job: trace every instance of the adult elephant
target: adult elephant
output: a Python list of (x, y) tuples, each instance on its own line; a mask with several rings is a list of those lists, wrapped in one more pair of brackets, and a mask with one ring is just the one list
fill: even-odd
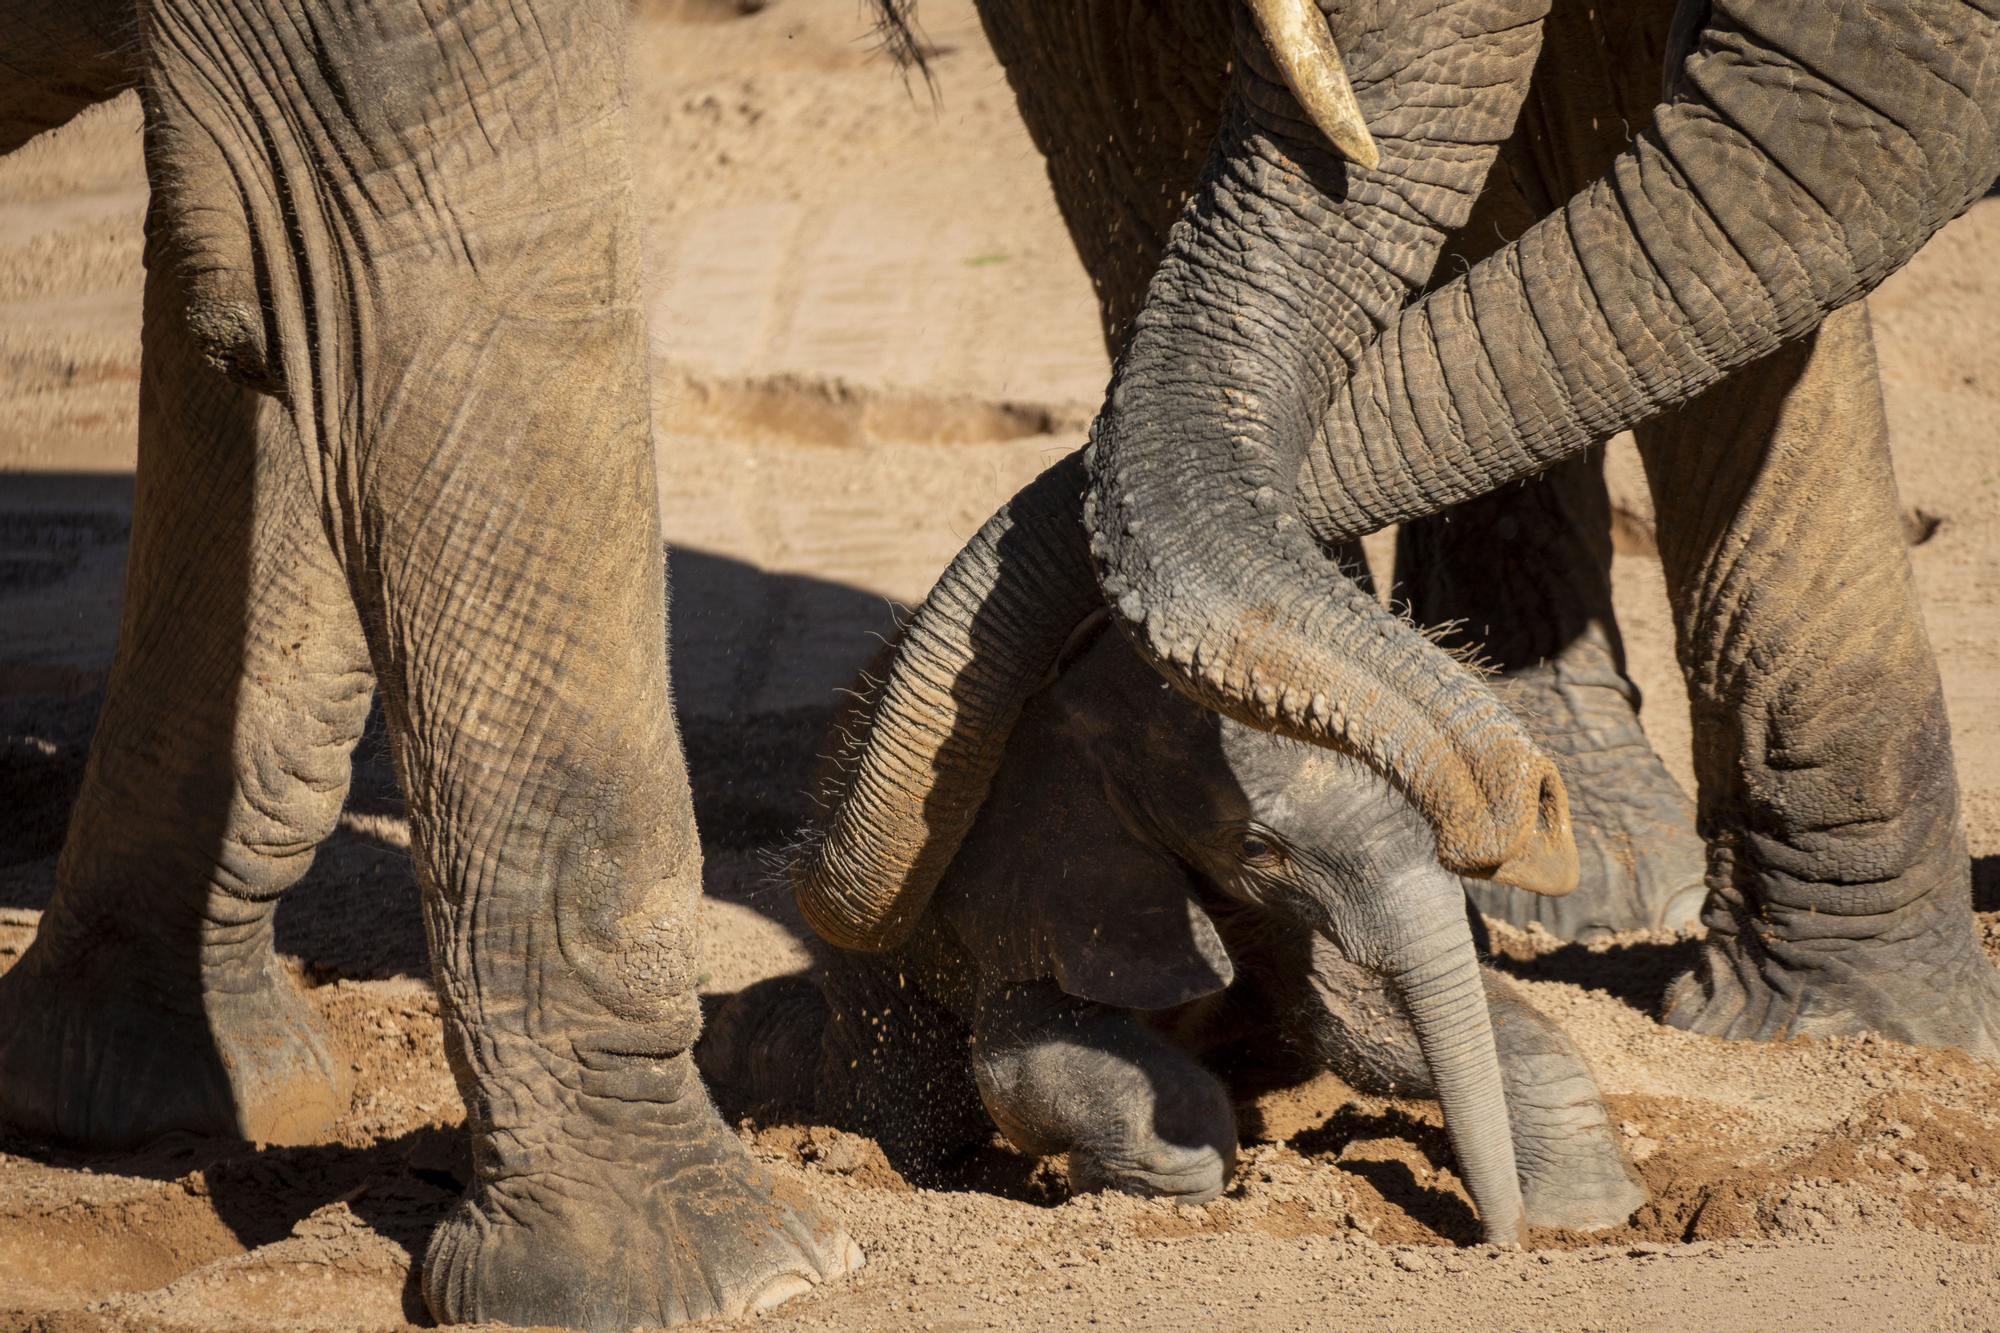
[(244, 3), (5, 0), (0, 14), (0, 151), (135, 82), (143, 99), (149, 183), (137, 498), (119, 651), (50, 903), (33, 944), (0, 982), (0, 1121), (37, 1135), (114, 1148), (178, 1130), (284, 1142), (312, 1140), (346, 1104), (326, 1038), (272, 957), (272, 910), (337, 819), (371, 692), (379, 692), (405, 788), (450, 1061), (467, 1109), (475, 1177), (460, 1208), (433, 1233), (422, 1288), (436, 1317), (617, 1328), (732, 1312), (785, 1297), (859, 1262), (845, 1235), (759, 1171), (709, 1102), (688, 1053), (698, 1026), (694, 924), (701, 860), (668, 689), (666, 617), (626, 110), (622, 0)]
[[(1569, 808), (1555, 767), (1517, 739), (1482, 685), (1341, 573), (1338, 548), (1365, 533), (1475, 500), (1458, 532), (1416, 529), (1411, 545), (1449, 548), (1418, 577), (1419, 610), (1536, 624), (1551, 642), (1525, 655), (1554, 669), (1528, 688), (1579, 716), (1585, 758), (1636, 735), (1629, 698), (1591, 705), (1584, 685), (1622, 687), (1603, 576), (1602, 484), (1584, 455), (1616, 430), (1639, 428), (1694, 717), (1709, 934), (1696, 967), (1669, 995), (1668, 1020), (1703, 1033), (1760, 1038), (1867, 1030), (2000, 1056), (2000, 979), (1976, 946), (1948, 725), (1902, 542), (1868, 324), (1857, 301), (1985, 190), (2000, 167), (2000, 25), (1989, 3), (1787, 0), (1604, 6), (1576, 0), (1195, 0), (1138, 11), (1114, 0), (1057, 7), (988, 0), (981, 5), (1101, 298), (1117, 371), (1090, 448), (1085, 525), (1102, 590), (1060, 575), (1079, 497), (1046, 484), (1026, 490), (957, 561), (912, 626), (911, 666), (892, 680), (842, 820), (801, 880), (805, 907), (824, 934), (866, 947), (906, 930), (977, 805), (1019, 706), (1099, 596), (1169, 681), (1232, 718), (1351, 750), (1403, 788), (1432, 819), (1445, 862), (1464, 873), (1549, 888)], [(1480, 498), (1546, 472), (1525, 496)], [(1438, 270), (1448, 245), (1474, 263)]]

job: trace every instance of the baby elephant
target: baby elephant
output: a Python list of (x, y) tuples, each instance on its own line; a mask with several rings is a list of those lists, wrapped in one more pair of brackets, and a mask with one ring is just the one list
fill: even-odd
[(1517, 1242), (1522, 1224), (1591, 1229), (1620, 1224), (1645, 1198), (1621, 1153), (1589, 1068), (1565, 1036), (1477, 959), (1461, 881), (1438, 865), (1431, 828), (1401, 795), (1356, 759), (1229, 721), (1181, 696), (1101, 619), (1076, 634), (1056, 671), (1016, 724), (986, 799), (909, 939), (891, 953), (832, 952), (817, 990), (797, 976), (748, 990), (716, 1016), (701, 1053), (712, 1077), (878, 1135), (891, 1150), (936, 1155), (985, 1132), (977, 1107), (1024, 1153), (1066, 1154), (1073, 1186), (1203, 1202), (1226, 1187), (1237, 1142), (1230, 1092), (1202, 1058), (1279, 1046), (1367, 1091), (1435, 1096), (1489, 1241)]

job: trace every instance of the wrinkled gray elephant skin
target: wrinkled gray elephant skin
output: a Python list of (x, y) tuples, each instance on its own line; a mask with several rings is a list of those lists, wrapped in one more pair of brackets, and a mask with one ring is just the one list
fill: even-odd
[(921, 1155), (945, 1146), (909, 1142), (961, 1124), (940, 1066), (963, 1065), (990, 1119), (1025, 1153), (1067, 1155), (1072, 1185), (1201, 1202), (1227, 1185), (1237, 1140), (1230, 1093), (1200, 1057), (1226, 1043), (1290, 1051), (1365, 1088), (1437, 1097), (1488, 1240), (1511, 1242), (1526, 1224), (1592, 1229), (1620, 1224), (1645, 1198), (1623, 1160), (1590, 1071), (1563, 1034), (1475, 960), (1462, 885), (1438, 864), (1430, 827), (1405, 799), (1359, 760), (1217, 716), (1167, 687), (1125, 638), (1100, 622), (1082, 632), (1054, 682), (1027, 705), (985, 804), (908, 944), (889, 954), (846, 953), (829, 961), (818, 1007), (791, 977), (744, 993), (712, 1024), (700, 1057), (710, 1075), (755, 1094), (785, 1096)]
[(33, 944), (0, 982), (0, 1120), (17, 1132), (115, 1150), (177, 1131), (276, 1142), (314, 1141), (346, 1107), (343, 1064), (272, 954), (272, 911), (337, 820), (370, 697), (379, 694), (406, 792), (449, 1058), (467, 1109), (474, 1178), (460, 1207), (433, 1231), (421, 1288), (436, 1318), (618, 1329), (744, 1311), (848, 1271), (860, 1258), (845, 1234), (757, 1168), (710, 1104), (688, 1052), (696, 1033), (694, 926), (701, 858), (667, 685), (666, 618), (624, 82), (624, 5), (608, 0), (442, 5), (323, 0), (283, 5), (0, 1), (0, 151), (129, 85), (140, 89), (149, 182), (136, 510), (118, 655), (50, 903)]
[[(1320, 5), (1377, 158), (1335, 146), (1294, 92), (1303, 56), (1273, 50), (1273, 22), (1222, 0), (1041, 6), (986, 0), (980, 7), (1100, 297), (1115, 376), (1086, 453), (1085, 547), (1098, 587), (1076, 587), (1056, 493), (1000, 516), (915, 618), (911, 663), (884, 696), (940, 723), (892, 727), (858, 762), (853, 828), (835, 828), (803, 900), (817, 927), (851, 946), (880, 947), (910, 928), (1004, 754), (1004, 734), (1076, 624), (1102, 605), (1173, 685), (1230, 718), (1354, 754), (1408, 795), (1432, 824), (1443, 863), (1473, 878), (1547, 890), (1578, 864), (1581, 892), (1534, 901), (1501, 887), (1479, 889), (1485, 907), (1573, 934), (1685, 921), (1698, 898), (1708, 934), (1695, 967), (1669, 994), (1668, 1021), (1702, 1033), (1756, 1039), (1866, 1031), (2000, 1056), (2000, 976), (1979, 950), (1943, 694), (1904, 550), (1864, 296), (2000, 175), (2000, 14), (1991, 3), (1747, 0), (1607, 6), (1583, 0), (1326, 0)], [(1607, 513), (1594, 447), (1629, 426), (1640, 439), (1695, 730), (1693, 811), (1645, 744), (1609, 603)], [(1405, 523), (1396, 581), (1417, 612), (1501, 667), (1491, 691), (1341, 568), (1354, 538)], [(1546, 740), (1524, 748), (1497, 693)], [(875, 842), (902, 809), (925, 817)]]

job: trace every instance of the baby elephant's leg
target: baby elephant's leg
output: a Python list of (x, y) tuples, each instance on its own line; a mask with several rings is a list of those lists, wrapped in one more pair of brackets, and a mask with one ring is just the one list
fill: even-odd
[(1039, 1155), (1068, 1154), (1071, 1183), (1079, 1192), (1102, 1189), (1192, 1203), (1208, 1202), (1221, 1193), (1233, 1168), (1237, 1138), (1233, 1110), (1222, 1083), (1187, 1054), (1121, 1011), (1065, 996), (1051, 981), (996, 987), (980, 997), (974, 1026), (973, 1069), (982, 1099), (993, 1120), (1016, 1148)]
[(1590, 1231), (1620, 1225), (1646, 1201), (1646, 1193), (1625, 1160), (1605, 1104), (1590, 1069), (1564, 1032), (1527, 1002), (1512, 985), (1490, 970), (1484, 973), (1488, 1004), (1494, 1023), (1528, 1223)]
[[(1586, 1062), (1564, 1033), (1491, 969), (1482, 973), (1494, 1029), (1528, 1224), (1592, 1231), (1620, 1225), (1646, 1200), (1645, 1192), (1626, 1163), (1600, 1093)], [(1384, 983), (1325, 947), (1316, 949), (1310, 974), (1315, 1001), (1305, 1006), (1309, 1039), (1325, 1065), (1357, 1088), (1382, 1094), (1434, 1096), (1434, 1089), (1407, 1018)]]

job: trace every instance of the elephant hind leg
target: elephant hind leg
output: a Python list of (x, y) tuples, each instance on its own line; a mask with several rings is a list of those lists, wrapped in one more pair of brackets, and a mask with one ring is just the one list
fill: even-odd
[(891, 955), (835, 954), (817, 976), (794, 974), (767, 979), (730, 996), (706, 1023), (695, 1055), (701, 1071), (719, 1093), (769, 1114), (807, 1116), (876, 1141), (898, 1173), (922, 1184), (939, 1177), (992, 1136), (967, 1059), (969, 1032), (965, 1022), (926, 981), (938, 975), (914, 947)]
[(209, 370), (159, 309), (157, 281), (150, 282), (141, 382), (140, 459), (124, 612), (116, 661), (50, 902), (34, 943), (0, 982), (0, 1119), (30, 1134), (102, 1147), (131, 1147), (173, 1130), (287, 1143), (314, 1139), (344, 1107), (339, 1062), (271, 950), (276, 899), (303, 874), (338, 817), (373, 685), (364, 642), (344, 581), (322, 534), (298, 442), (274, 407)]
[(1668, 1022), (1712, 1035), (1758, 1039), (1874, 1031), (1907, 1041), (2000, 1056), (2000, 976), (1979, 950), (1972, 916), (1970, 874), (1941, 680), (1925, 630), (1902, 529), (1867, 310), (1859, 305), (1830, 317), (1820, 331), (1734, 376), (1678, 412), (1642, 427), (1638, 437), (1654, 498), (1679, 654), (1692, 701), (1700, 826), (1710, 846), (1708, 933), (1697, 968), (1668, 994)]
[(906, 948), (889, 955), (840, 954), (830, 961), (824, 979), (831, 1011), (816, 1063), (807, 1067), (818, 1086), (818, 1110), (834, 1125), (875, 1139), (898, 1172), (920, 1184), (949, 1179), (970, 1152), (991, 1140), (992, 1127), (983, 1109), (967, 1057), (970, 1040), (969, 1024), (950, 999), (974, 965), (945, 940), (942, 929), (921, 931)]
[(711, 1086), (756, 1105), (789, 1112), (814, 1113), (819, 1101), (818, 1066), (831, 1014), (821, 988), (808, 976), (792, 974), (762, 980), (728, 997), (706, 1022), (695, 1051), (696, 1063)]

